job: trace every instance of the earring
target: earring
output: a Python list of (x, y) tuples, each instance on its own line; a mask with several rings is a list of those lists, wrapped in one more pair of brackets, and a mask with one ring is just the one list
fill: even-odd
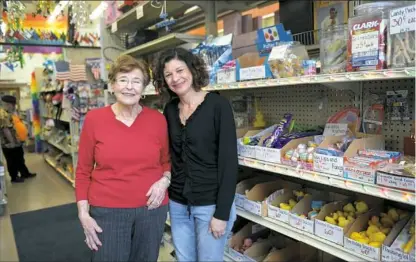
[(141, 95), (141, 99), (145, 99), (147, 97), (145, 95)]

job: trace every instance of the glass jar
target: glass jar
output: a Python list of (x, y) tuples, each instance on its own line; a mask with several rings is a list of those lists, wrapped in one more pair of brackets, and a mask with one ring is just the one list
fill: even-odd
[(341, 25), (339, 26), (333, 27), (325, 31), (321, 31), (320, 44), (320, 52), (321, 68), (321, 72), (325, 74), (341, 73), (346, 71), (347, 57), (347, 51), (348, 29), (347, 25)]
[(399, 7), (390, 10), (388, 33), (387, 56), (387, 68), (392, 68), (415, 67), (415, 47), (416, 43), (415, 26), (416, 6), (413, 4), (405, 3)]
[(387, 66), (386, 51), (387, 53), (387, 30), (389, 23), (389, 10), (401, 4), (398, 2), (386, 2), (382, 1), (360, 5), (355, 8), (356, 14), (355, 16), (350, 18), (348, 22), (347, 64), (347, 71), (378, 70), (385, 69)]

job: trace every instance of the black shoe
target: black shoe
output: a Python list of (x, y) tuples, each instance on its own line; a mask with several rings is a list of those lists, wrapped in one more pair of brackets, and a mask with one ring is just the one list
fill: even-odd
[(11, 179), (11, 182), (14, 183), (20, 183), (24, 182), (24, 178), (20, 177), (15, 178)]
[(30, 173), (27, 175), (21, 176), (24, 178), (32, 178), (36, 176), (38, 174), (34, 173)]

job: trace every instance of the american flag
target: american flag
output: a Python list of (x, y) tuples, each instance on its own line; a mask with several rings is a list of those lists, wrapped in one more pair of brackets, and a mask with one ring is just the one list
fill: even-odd
[(71, 75), (70, 76), (70, 72), (69, 63), (65, 61), (56, 61), (55, 63), (56, 75), (56, 79), (59, 80), (69, 80)]
[(92, 74), (93, 72), (94, 77), (96, 80), (100, 79), (100, 70), (101, 58), (87, 58), (86, 60), (86, 64), (90, 67)]
[(96, 80), (100, 79), (100, 67), (92, 67), (91, 70), (94, 76), (94, 77)]
[(86, 68), (85, 64), (76, 65), (74, 64), (70, 64), (70, 80), (75, 82), (82, 81), (87, 81), (86, 70)]

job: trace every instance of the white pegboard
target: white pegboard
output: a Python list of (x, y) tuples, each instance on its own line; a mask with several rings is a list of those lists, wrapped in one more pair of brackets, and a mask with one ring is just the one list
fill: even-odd
[[(271, 125), (280, 121), (284, 113), (292, 113), (298, 124), (308, 126), (324, 125), (329, 117), (339, 111), (346, 107), (353, 106), (365, 108), (366, 98), (372, 93), (376, 93), (380, 95), (385, 95), (387, 90), (409, 90), (408, 101), (412, 120), (406, 121), (384, 121), (383, 130), (386, 141), (386, 150), (403, 151), (403, 137), (410, 135), (415, 119), (415, 113), (414, 109), (415, 105), (415, 79), (403, 79), (398, 80), (369, 81), (360, 83), (356, 82), (352, 83), (340, 83), (332, 85), (313, 84), (305, 85), (269, 88), (230, 90), (219, 92), (224, 96), (228, 98), (245, 95), (252, 95), (259, 98), (259, 108), (262, 112), (267, 125)], [(147, 97), (145, 103), (148, 104), (154, 103), (160, 98), (154, 97)]]

